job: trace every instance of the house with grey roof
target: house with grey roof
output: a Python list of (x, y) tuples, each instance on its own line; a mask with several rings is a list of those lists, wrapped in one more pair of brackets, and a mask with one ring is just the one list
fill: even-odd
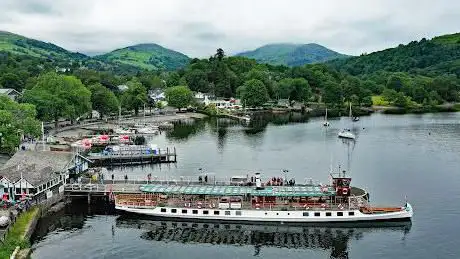
[(17, 100), (21, 94), (21, 93), (14, 89), (8, 88), (0, 88), (0, 95), (5, 95), (7, 96), (14, 101), (18, 101)]
[(42, 151), (17, 151), (6, 163), (0, 170), (0, 183), (3, 187), (0, 186), (0, 195), (7, 192), (12, 198), (16, 199), (24, 194), (30, 198), (34, 198), (38, 196), (49, 196), (48, 192), (63, 184), (68, 177), (70, 170), (87, 169), (87, 162), (78, 155), (70, 152)]

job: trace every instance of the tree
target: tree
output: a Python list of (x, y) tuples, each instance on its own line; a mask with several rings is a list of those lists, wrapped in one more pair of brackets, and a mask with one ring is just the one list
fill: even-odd
[(0, 85), (4, 87), (5, 88), (11, 88), (16, 90), (20, 92), (22, 91), (25, 85), (24, 81), (17, 75), (12, 73), (7, 73), (0, 77)]
[(224, 50), (222, 48), (218, 48), (215, 55), (215, 59), (216, 57), (218, 61), (222, 61), (222, 60), (225, 56)]
[(170, 87), (175, 86), (179, 84), (179, 80), (181, 79), (180, 75), (176, 72), (170, 72), (167, 77), (166, 79), (166, 83), (167, 87)]
[(361, 104), (365, 107), (371, 107), (373, 104), (372, 98), (371, 96), (367, 96), (362, 99), (362, 103)]
[(165, 92), (166, 98), (168, 102), (168, 105), (179, 109), (184, 108), (191, 104), (193, 100), (193, 94), (191, 90), (186, 86), (175, 86), (173, 87), (167, 88)]
[(91, 111), (91, 93), (81, 82), (81, 81), (73, 76), (59, 75), (53, 72), (39, 76), (37, 83), (31, 90), (26, 90), (23, 99), (24, 101), (35, 105), (38, 112), (38, 118), (45, 121), (54, 120), (57, 127), (57, 123), (60, 118), (65, 118), (73, 120)]
[(254, 107), (259, 107), (261, 106), (269, 100), (269, 97), (268, 92), (265, 86), (262, 81), (256, 79), (253, 79), (246, 81), (242, 87), (239, 91), (241, 94), (241, 98), (245, 106)]
[(127, 83), (128, 88), (122, 95), (120, 99), (123, 107), (129, 110), (134, 110), (136, 116), (138, 115), (139, 111), (140, 108), (145, 104), (147, 104), (148, 98), (146, 90), (144, 86), (135, 78), (132, 79), (132, 80)]
[(23, 134), (36, 137), (40, 135), (40, 122), (35, 118), (37, 114), (34, 105), (26, 103), (18, 103), (5, 96), (0, 96), (0, 150), (9, 152), (13, 152), (20, 143), (20, 135)]
[(209, 91), (209, 82), (208, 82), (206, 73), (204, 71), (197, 69), (193, 69), (191, 70), (186, 72), (185, 76), (187, 83), (187, 84), (192, 91), (207, 92)]
[(98, 111), (100, 115), (100, 119), (102, 119), (103, 115), (117, 111), (119, 106), (119, 102), (117, 98), (114, 93), (107, 88), (103, 86), (100, 84), (96, 84), (89, 87), (89, 88), (92, 93), (91, 98), (92, 104), (92, 108), (97, 111)]
[(327, 81), (324, 86), (323, 101), (328, 105), (334, 106), (337, 105), (341, 105), (343, 101), (341, 95), (341, 90), (340, 85), (333, 81)]
[(311, 89), (308, 83), (308, 81), (303, 78), (294, 78), (296, 79), (289, 78), (285, 78), (287, 79), (282, 79), (279, 83), (277, 87), (277, 91), (278, 91), (277, 95), (279, 98), (288, 99), (292, 101), (294, 100), (296, 101), (303, 102), (307, 101), (311, 98), (312, 94)]

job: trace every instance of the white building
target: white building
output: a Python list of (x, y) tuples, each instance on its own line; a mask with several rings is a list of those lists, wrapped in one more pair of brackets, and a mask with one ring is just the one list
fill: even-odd
[(10, 198), (17, 200), (21, 195), (25, 194), (26, 196), (40, 200), (45, 199), (47, 191), (53, 191), (59, 186), (63, 184), (68, 177), (70, 170), (74, 171), (79, 169), (88, 168), (88, 162), (82, 157), (69, 152), (39, 151), (17, 151), (14, 156), (10, 158), (0, 170), (0, 186), (0, 196), (4, 193), (8, 193)]

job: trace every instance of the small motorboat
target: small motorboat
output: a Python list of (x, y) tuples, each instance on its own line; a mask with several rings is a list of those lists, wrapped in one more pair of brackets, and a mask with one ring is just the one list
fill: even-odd
[(0, 227), (6, 227), (10, 222), (10, 218), (6, 216), (1, 216), (0, 219)]

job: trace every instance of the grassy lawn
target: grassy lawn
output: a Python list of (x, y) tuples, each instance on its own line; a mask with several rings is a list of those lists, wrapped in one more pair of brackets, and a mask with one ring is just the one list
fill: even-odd
[(373, 105), (378, 106), (389, 106), (389, 102), (384, 100), (382, 96), (371, 96)]
[(0, 246), (0, 258), (9, 258), (11, 254), (17, 246), (24, 248), (30, 246), (29, 240), (23, 240), (26, 230), (26, 229), (31, 221), (35, 216), (38, 212), (38, 208), (35, 207), (20, 215), (8, 233), (4, 241)]

